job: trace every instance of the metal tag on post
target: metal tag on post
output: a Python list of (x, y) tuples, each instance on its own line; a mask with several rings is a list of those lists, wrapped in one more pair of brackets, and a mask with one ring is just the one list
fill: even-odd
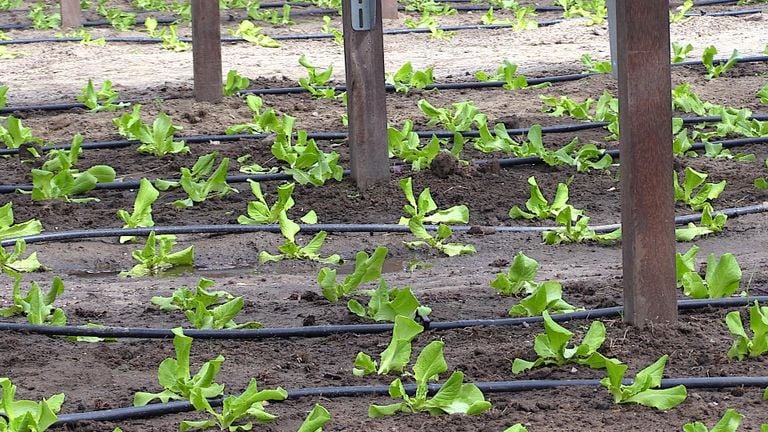
[(379, 0), (349, 0), (351, 5), (351, 25), (353, 30), (358, 31), (369, 31), (372, 29), (375, 18), (376, 5), (374, 2)]

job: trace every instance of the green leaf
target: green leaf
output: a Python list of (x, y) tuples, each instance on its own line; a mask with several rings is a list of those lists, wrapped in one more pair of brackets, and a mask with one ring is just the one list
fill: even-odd
[(317, 403), (315, 405), (299, 428), (297, 432), (315, 432), (322, 431), (323, 426), (329, 421), (331, 420), (331, 416), (327, 409)]
[[(725, 411), (723, 416), (711, 430), (711, 432), (736, 432), (741, 423), (743, 416), (735, 410), (730, 408)], [(683, 426), (683, 432), (710, 432), (706, 425), (700, 422), (695, 422), (693, 423), (688, 423)]]
[(410, 360), (411, 354), (411, 341), (425, 329), (413, 319), (401, 316), (397, 316), (395, 320), (392, 338), (389, 345), (381, 354), (379, 365), (378, 374), (386, 374), (392, 371), (401, 372)]
[(536, 285), (534, 280), (538, 272), (539, 266), (537, 261), (528, 257), (522, 252), (517, 253), (507, 273), (503, 273), (497, 274), (496, 279), (490, 283), (490, 286), (505, 295), (517, 294), (521, 292), (530, 293), (533, 291)]

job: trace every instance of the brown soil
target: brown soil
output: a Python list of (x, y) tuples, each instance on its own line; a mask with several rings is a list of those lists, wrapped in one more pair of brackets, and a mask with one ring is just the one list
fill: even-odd
[[(199, 277), (214, 278), (217, 287), (247, 299), (240, 321), (258, 320), (268, 327), (360, 323), (342, 303), (332, 304), (320, 297), (316, 279), (320, 265), (301, 261), (258, 265), (259, 250), (276, 251), (281, 237), (271, 234), (179, 236), (179, 246), (196, 245), (196, 269), (163, 277), (126, 279), (116, 274), (133, 266), (130, 254), (137, 245), (120, 245), (115, 238), (30, 245), (50, 271), (26, 276), (48, 286), (55, 275), (62, 275), (67, 289), (58, 302), (74, 325), (96, 322), (104, 325), (169, 328), (187, 324), (182, 315), (162, 313), (148, 302), (153, 295), (168, 295), (181, 285), (194, 285)], [(356, 252), (384, 245), (390, 249), (384, 277), (393, 286), (412, 286), (419, 300), (433, 308), (433, 321), (504, 317), (517, 299), (499, 296), (487, 285), (520, 250), (540, 262), (540, 280), (560, 280), (567, 302), (588, 309), (622, 304), (621, 247), (589, 244), (545, 246), (535, 234), (458, 234), (458, 241), (475, 244), (478, 254), (447, 259), (426, 250), (410, 250), (401, 243), (412, 238), (399, 234), (332, 234), (322, 250), (352, 258)], [(495, 407), (479, 417), (407, 415), (375, 420), (367, 418), (367, 405), (389, 403), (386, 397), (297, 400), (268, 406), (280, 419), (260, 430), (295, 431), (314, 403), (322, 403), (333, 415), (328, 431), (395, 430), (499, 431), (519, 421), (536, 430), (680, 430), (683, 423), (700, 420), (712, 426), (727, 408), (735, 408), (746, 416), (741, 430), (756, 431), (767, 421), (761, 389), (691, 390), (685, 403), (667, 413), (637, 406), (617, 406), (605, 389), (588, 387), (487, 395)], [(135, 391), (161, 391), (156, 381), (157, 364), (174, 352), (169, 340), (135, 340), (90, 344), (43, 336), (8, 333), (0, 334), (0, 376), (8, 376), (19, 386), (18, 397), (34, 400), (64, 391), (64, 413), (129, 406)], [(577, 173), (571, 169), (524, 166), (511, 169), (458, 167), (446, 160), (436, 169), (413, 173), (415, 191), (430, 187), (439, 207), (467, 204), (472, 224), (485, 226), (523, 224), (506, 216), (511, 205), (523, 205), (528, 196), (527, 178), (534, 174), (546, 195), (572, 176), (571, 203), (591, 216), (595, 224), (620, 221), (618, 165), (605, 172)], [(241, 391), (252, 376), (262, 388), (388, 384), (392, 377), (355, 378), (351, 373), (352, 361), (359, 350), (377, 356), (388, 342), (388, 335), (345, 335), (314, 339), (247, 341), (196, 341), (192, 351), (193, 367), (221, 353), (226, 359), (219, 379), (232, 393)], [(733, 361), (725, 356), (731, 341), (723, 320), (728, 310), (708, 309), (681, 314), (679, 322), (640, 330), (615, 319), (604, 319), (609, 334), (602, 351), (629, 364), (631, 375), (663, 354), (671, 355), (665, 376), (765, 376), (765, 358)], [(444, 339), (449, 368), (464, 371), (469, 381), (602, 378), (602, 372), (580, 367), (547, 367), (516, 377), (510, 372), (513, 358), (533, 359), (533, 340), (541, 325), (502, 328), (483, 328), (425, 333), (414, 343), (416, 352), (432, 340)], [(598, 76), (537, 90), (511, 91), (496, 89), (388, 94), (389, 121), (396, 126), (411, 118), (420, 130), (429, 128), (415, 104), (422, 97), (439, 106), (472, 99), (493, 123), (514, 120), (518, 125), (575, 123), (543, 114), (538, 95), (566, 95), (574, 99), (598, 98), (605, 89), (615, 94), (617, 85), (607, 76)], [(223, 133), (224, 127), (247, 120), (250, 114), (240, 99), (232, 96), (218, 106), (193, 102), (188, 78), (177, 82), (149, 74), (114, 82), (123, 97), (143, 99), (146, 119), (166, 111), (187, 135)], [(399, 173), (388, 183), (361, 193), (349, 180), (296, 189), (294, 218), (313, 208), (322, 223), (396, 223), (405, 203), (396, 181), (408, 174)], [(199, 156), (214, 150), (232, 159), (231, 174), (239, 168), (234, 158), (251, 153), (254, 162), (274, 166), (268, 140), (191, 144), (192, 154), (158, 159), (128, 149), (84, 151), (79, 166), (109, 163), (122, 179), (174, 177)], [(131, 208), (136, 191), (99, 191), (88, 194), (102, 199), (97, 203), (36, 202), (19, 194), (3, 196), (2, 202), (13, 201), (17, 221), (40, 218), (46, 231), (122, 226), (115, 210)], [(708, 254), (735, 253), (745, 274), (742, 288), (755, 295), (768, 294), (768, 224), (764, 213), (730, 219), (724, 233), (694, 242), (701, 248), (700, 259)], [(674, 68), (673, 83), (689, 82), (703, 100), (767, 113), (754, 95), (766, 82), (768, 65), (740, 65), (723, 78), (707, 81), (700, 68)], [(675, 164), (680, 172), (687, 166), (710, 173), (710, 181), (729, 181), (716, 209), (762, 203), (768, 196), (751, 186), (755, 178), (767, 173), (762, 163), (768, 156), (765, 144), (735, 149), (757, 155), (757, 163), (680, 157)], [(116, 114), (72, 111), (18, 113), (35, 134), (52, 143), (68, 142), (79, 131), (90, 141), (119, 139), (110, 119)], [(170, 203), (182, 196), (177, 192), (163, 193), (153, 209), (156, 225), (235, 223), (251, 199), (247, 184), (235, 184), (240, 193), (177, 211)], [(301, 95), (265, 96), (265, 105), (298, 117), (297, 128), (313, 131), (339, 131), (342, 105)], [(21, 75), (32, 54), (21, 62), (11, 63), (9, 105), (72, 100), (82, 83), (64, 85), (57, 94), (36, 94)], [(176, 431), (179, 420), (197, 418), (193, 413), (122, 422), (82, 424), (71, 431), (110, 431), (118, 425), (128, 432)], [(613, 149), (618, 143), (605, 141), (606, 130), (545, 136), (547, 146), (560, 146), (575, 138)], [(15, 158), (0, 159), (0, 184), (29, 183), (28, 174)], [(716, 22), (756, 38), (766, 21), (732, 18)], [(109, 48), (109, 55), (124, 56), (128, 50), (157, 60), (169, 53), (144, 45)], [(26, 50), (65, 57), (84, 48), (73, 45), (39, 45)], [(534, 76), (578, 71), (581, 67), (564, 56), (545, 72), (531, 67)], [(285, 79), (265, 72), (253, 87), (295, 86), (295, 75)], [(674, 28), (698, 38), (711, 20), (704, 17)], [(495, 68), (491, 59), (470, 67), (466, 58), (463, 73), (450, 72), (452, 80), (463, 80), (475, 68)], [(338, 151), (345, 167), (350, 159), (344, 142), (320, 142), (322, 149)], [(579, 339), (590, 323), (576, 321), (565, 324)], [(479, 33), (459, 33), (451, 44), (471, 43)], [(8, 304), (10, 280), (4, 276), (0, 307)], [(504, 154), (484, 155), (468, 149), (464, 158), (502, 158)], [(582, 43), (600, 46), (604, 28)], [(401, 41), (426, 42), (426, 36), (410, 36)], [(263, 184), (270, 201), (276, 184)], [(15, 38), (38, 33), (14, 32)], [(93, 60), (81, 59), (87, 71)], [(677, 214), (691, 213), (680, 205)], [(339, 273), (352, 270), (347, 263)]]

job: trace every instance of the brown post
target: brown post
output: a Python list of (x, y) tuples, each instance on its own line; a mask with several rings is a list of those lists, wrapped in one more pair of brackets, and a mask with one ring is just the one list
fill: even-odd
[(221, 49), (220, 14), (219, 2), (210, 0), (191, 0), (192, 19), (194, 94), (196, 101), (218, 102), (222, 100), (223, 93)]
[(673, 165), (671, 123), (671, 97), (669, 11), (668, 0), (618, 0), (617, 5), (619, 103), (620, 107), (620, 129), (623, 266), (625, 320), (642, 328), (647, 322), (674, 322), (677, 318), (675, 264), (674, 203), (672, 176)]
[(81, 15), (80, 0), (60, 0), (61, 28), (73, 28), (81, 26)]
[[(349, 140), (352, 176), (361, 191), (375, 184), (388, 181), (390, 175), (388, 153), (386, 103), (381, 5), (380, 0), (342, 0), (345, 65), (348, 104)], [(355, 2), (355, 22), (368, 22), (369, 30), (353, 30), (352, 2)], [(368, 1), (370, 15), (366, 15), (362, 10), (363, 3)], [(370, 16), (370, 20), (359, 20), (364, 16)]]
[(398, 6), (398, 0), (381, 0), (382, 6), (382, 15), (381, 15), (383, 19), (396, 19), (399, 17)]

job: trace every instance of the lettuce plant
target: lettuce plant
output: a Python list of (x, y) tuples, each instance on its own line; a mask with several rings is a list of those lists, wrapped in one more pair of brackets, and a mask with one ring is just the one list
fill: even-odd
[(419, 301), (414, 295), (410, 287), (396, 288), (389, 288), (385, 280), (381, 279), (377, 290), (367, 290), (360, 293), (370, 295), (370, 297), (367, 308), (355, 299), (350, 299), (347, 305), (348, 309), (357, 316), (364, 318), (369, 318), (375, 321), (384, 321), (393, 322), (397, 316), (403, 316), (411, 318), (428, 316), (431, 312), (431, 308), (421, 305)]
[(253, 115), (252, 120), (247, 123), (234, 125), (227, 128), (225, 133), (229, 135), (242, 133), (246, 132), (255, 134), (260, 133), (276, 132), (281, 130), (283, 121), (277, 115), (273, 108), (268, 108), (264, 109), (264, 103), (261, 97), (253, 95), (247, 95), (245, 99), (248, 107)]
[(704, 423), (700, 422), (694, 422), (683, 425), (683, 432), (736, 432), (740, 425), (743, 419), (743, 415), (734, 410), (729, 408), (725, 412), (722, 417), (712, 429), (708, 429)]
[(556, 190), (554, 199), (551, 204), (547, 201), (538, 185), (534, 176), (530, 176), (527, 181), (530, 186), (530, 197), (526, 203), (525, 206), (528, 211), (521, 210), (518, 206), (513, 206), (509, 212), (509, 216), (513, 219), (521, 218), (528, 219), (555, 219), (559, 213), (566, 207), (571, 207), (571, 216), (574, 220), (583, 215), (583, 211), (578, 210), (567, 204), (569, 197), (569, 191), (566, 183), (559, 183)]
[(23, 144), (29, 143), (42, 144), (43, 140), (40, 138), (34, 136), (31, 129), (23, 126), (22, 121), (12, 115), (0, 120), (4, 120), (5, 125), (0, 124), (0, 140), (5, 144), (6, 148), (11, 149), (19, 148)]
[(307, 76), (299, 79), (299, 85), (308, 91), (315, 97), (326, 99), (337, 99), (336, 91), (332, 87), (328, 87), (328, 83), (333, 73), (333, 65), (324, 70), (319, 69), (315, 66), (312, 65), (305, 55), (302, 55), (299, 60), (299, 64), (304, 67), (307, 73)]
[[(239, 224), (271, 224), (279, 222), (279, 216), (294, 207), (295, 203), (292, 196), (295, 186), (293, 183), (286, 183), (278, 186), (277, 191), (278, 196), (276, 202), (270, 206), (267, 202), (263, 194), (259, 183), (248, 179), (252, 194), (256, 197), (257, 201), (250, 201), (247, 207), (247, 215), (240, 215), (237, 220)], [(309, 220), (316, 219), (316, 214), (311, 210), (300, 219), (305, 220)]]
[(456, 132), (461, 132), (470, 130), (474, 124), (483, 124), (487, 122), (487, 118), (485, 114), (480, 113), (479, 109), (470, 101), (457, 102), (452, 105), (454, 109), (446, 108), (439, 108), (434, 106), (424, 99), (418, 101), (418, 108), (429, 118), (428, 125), (432, 126), (439, 124), (451, 131)]
[(327, 422), (331, 420), (331, 416), (328, 410), (321, 405), (316, 404), (308, 414), (304, 421), (297, 431), (298, 432), (323, 432), (323, 427)]
[(397, 316), (394, 320), (394, 326), (391, 340), (386, 349), (381, 353), (379, 363), (373, 361), (369, 355), (362, 352), (358, 353), (354, 365), (353, 374), (357, 376), (362, 376), (375, 372), (380, 375), (392, 372), (401, 373), (410, 361), (412, 349), (411, 344), (414, 339), (423, 332), (424, 328), (411, 318), (403, 316)]
[(596, 241), (602, 243), (609, 243), (621, 239), (621, 228), (605, 234), (598, 234), (593, 230), (589, 226), (590, 217), (584, 216), (574, 219), (572, 215), (573, 208), (570, 206), (566, 206), (555, 216), (555, 221), (558, 226), (555, 230), (550, 230), (542, 232), (542, 238), (545, 243), (550, 245), (566, 243), (579, 243), (587, 241)]
[(545, 310), (554, 313), (565, 313), (583, 310), (583, 308), (578, 308), (571, 305), (562, 299), (562, 285), (554, 281), (548, 281), (538, 285), (531, 294), (521, 300), (518, 304), (513, 306), (509, 311), (509, 316), (541, 316)]
[(513, 31), (517, 31), (532, 30), (538, 28), (538, 22), (532, 18), (537, 15), (535, 12), (535, 8), (530, 6), (520, 6), (514, 3), (514, 6), (505, 8), (506, 9), (511, 9), (514, 15), (514, 19), (500, 19), (494, 16), (494, 8), (492, 7), (488, 9), (481, 19), (482, 24), (487, 25), (503, 25), (510, 26)]
[(554, 0), (554, 4), (561, 6), (563, 9), (563, 16), (566, 18), (579, 18), (579, 17), (588, 19), (588, 25), (602, 25), (607, 17), (607, 8), (605, 0)]
[(689, 167), (686, 167), (682, 185), (678, 178), (677, 172), (673, 172), (674, 193), (675, 199), (689, 205), (692, 209), (697, 210), (702, 209), (705, 203), (709, 203), (712, 200), (717, 199), (724, 190), (726, 186), (726, 181), (724, 180), (718, 183), (704, 183), (708, 176), (708, 173), (699, 172)]
[(128, 105), (127, 103), (116, 103), (119, 99), (118, 93), (112, 89), (112, 81), (105, 80), (98, 91), (95, 88), (91, 79), (89, 79), (86, 87), (81, 89), (81, 94), (77, 96), (77, 100), (85, 105), (91, 112), (112, 111), (122, 108)]
[[(479, 81), (487, 82), (492, 81), (499, 81), (504, 82), (503, 88), (512, 90), (528, 88), (529, 86), (526, 76), (522, 74), (517, 73), (518, 66), (505, 59), (495, 72), (491, 74), (484, 71), (475, 72), (474, 77)], [(550, 83), (543, 83), (532, 87), (535, 88), (540, 88), (550, 86)], [(492, 12), (493, 8), (488, 11)]]
[[(417, 133), (413, 131), (413, 122), (410, 120), (406, 120), (401, 130), (392, 127), (388, 127), (388, 141), (389, 157), (395, 157), (411, 163), (411, 170), (416, 171), (430, 167), (433, 160), (436, 157), (443, 151), (443, 145), (446, 144), (446, 140), (440, 139), (433, 135), (426, 145), (422, 145), (421, 140)], [(454, 144), (449, 152), (454, 158), (458, 159), (464, 145), (463, 137), (458, 133), (454, 133)]]
[(386, 259), (388, 251), (386, 247), (380, 246), (369, 256), (366, 252), (361, 251), (356, 254), (354, 271), (349, 274), (340, 282), (337, 279), (337, 269), (323, 268), (319, 271), (317, 279), (318, 283), (322, 289), (323, 295), (326, 299), (332, 302), (336, 302), (341, 298), (355, 294), (361, 284), (378, 280), (381, 276), (382, 267)]
[(238, 28), (234, 30), (229, 30), (230, 34), (236, 37), (240, 37), (249, 42), (256, 45), (267, 48), (277, 48), (281, 46), (279, 42), (263, 33), (262, 28), (257, 26), (248, 20), (243, 20), (238, 26)]
[(37, 252), (33, 252), (26, 258), (21, 258), (26, 249), (26, 242), (22, 239), (17, 239), (12, 252), (7, 252), (4, 247), (0, 247), (0, 269), (5, 273), (13, 277), (17, 277), (20, 273), (33, 272), (43, 270), (44, 268), (37, 258)]
[(320, 250), (327, 236), (327, 232), (323, 231), (318, 233), (310, 240), (306, 246), (301, 246), (296, 243), (296, 235), (300, 230), (300, 226), (288, 218), (285, 212), (281, 212), (278, 220), (281, 232), (286, 241), (278, 248), (280, 254), (274, 255), (262, 250), (259, 255), (259, 262), (263, 264), (267, 262), (277, 262), (287, 258), (291, 259), (308, 260), (332, 264), (338, 264), (343, 260), (337, 253), (327, 257), (320, 256)]
[(24, 237), (39, 234), (43, 229), (40, 221), (36, 219), (31, 219), (21, 223), (14, 223), (13, 202), (8, 202), (0, 207), (0, 240), (19, 237)]
[(141, 143), (137, 150), (142, 153), (151, 154), (160, 157), (170, 153), (188, 153), (190, 150), (184, 141), (174, 141), (174, 134), (182, 129), (180, 126), (173, 125), (172, 121), (166, 113), (161, 113), (156, 117), (151, 126), (142, 121), (140, 115), (141, 105), (135, 104), (131, 113), (125, 113), (119, 117), (113, 119), (113, 122), (118, 128), (119, 133), (131, 139), (138, 139)]
[(689, 250), (682, 254), (678, 252), (675, 257), (676, 265), (676, 274), (677, 286), (678, 288), (682, 287), (682, 277), (687, 273), (692, 272), (696, 272), (696, 257), (700, 249), (697, 245), (692, 245)]
[(703, 278), (695, 271), (688, 271), (683, 274), (680, 279), (684, 294), (689, 297), (698, 299), (705, 298), (719, 298), (731, 296), (739, 290), (742, 274), (740, 267), (734, 255), (729, 252), (716, 259), (714, 254), (710, 254), (707, 259), (707, 264), (705, 277)]
[[(202, 202), (210, 198), (214, 198), (223, 197), (231, 193), (238, 193), (237, 189), (232, 188), (226, 181), (229, 164), (229, 158), (223, 158), (216, 170), (206, 179), (197, 180), (193, 178), (192, 171), (185, 167), (181, 167), (181, 177), (179, 183), (181, 187), (189, 198), (173, 202), (176, 207), (185, 208), (191, 207), (196, 203)], [(213, 159), (219, 152), (213, 152)]]
[(439, 375), (447, 371), (447, 364), (444, 357), (444, 341), (433, 341), (424, 348), (419, 355), (413, 367), (413, 376), (417, 385), (416, 393), (412, 396), (407, 394), (400, 378), (395, 379), (389, 386), (389, 396), (396, 399), (402, 399), (402, 402), (386, 405), (371, 405), (367, 414), (373, 418), (393, 415), (399, 412), (408, 413), (427, 412), (432, 415), (447, 414), (479, 415), (492, 407), (491, 403), (485, 400), (483, 393), (476, 385), (463, 382), (464, 376), (462, 372), (458, 371), (453, 372), (432, 398), (428, 398), (428, 382), (437, 379)]
[(180, 251), (173, 252), (173, 247), (176, 243), (174, 235), (164, 235), (156, 236), (153, 230), (147, 238), (144, 248), (133, 252), (132, 256), (138, 263), (129, 271), (120, 273), (121, 276), (137, 277), (151, 275), (156, 275), (171, 268), (181, 266), (192, 266), (194, 262), (194, 246), (190, 246)]
[(61, 15), (56, 12), (49, 14), (47, 12), (48, 8), (43, 1), (38, 1), (29, 8), (28, 18), (31, 20), (34, 28), (40, 30), (59, 28), (61, 21)]
[(343, 46), (343, 34), (342, 30), (331, 25), (332, 18), (326, 15), (322, 17), (324, 23), (320, 31), (324, 34), (328, 34), (333, 36), (334, 42), (336, 45)]
[(687, 389), (682, 385), (664, 389), (655, 389), (661, 385), (664, 368), (668, 359), (668, 355), (663, 355), (654, 363), (637, 373), (632, 385), (623, 385), (623, 381), (627, 366), (616, 359), (608, 359), (605, 363), (607, 371), (607, 376), (601, 380), (601, 385), (607, 388), (614, 397), (614, 401), (619, 404), (628, 403), (634, 403), (662, 410), (667, 410), (673, 408), (683, 402), (687, 396)]
[(522, 252), (518, 252), (514, 258), (512, 264), (506, 273), (499, 273), (494, 280), (489, 285), (501, 294), (506, 295), (513, 295), (521, 293), (530, 294), (540, 285), (534, 281), (539, 269), (539, 265), (537, 261), (527, 256)]
[[(401, 217), (399, 224), (408, 226), (410, 230), (419, 240), (412, 242), (406, 242), (406, 246), (414, 248), (425, 245), (429, 246), (449, 256), (475, 253), (476, 249), (471, 245), (465, 245), (458, 243), (445, 243), (452, 236), (452, 231), (447, 224), (452, 223), (467, 223), (469, 219), (469, 209), (464, 205), (456, 206), (443, 210), (439, 210), (431, 195), (429, 188), (425, 188), (419, 195), (417, 201), (412, 188), (412, 178), (401, 179), (399, 184), (408, 202), (403, 208), (404, 212), (410, 217)], [(434, 236), (429, 233), (424, 226), (425, 223), (435, 223), (439, 224)]]
[(612, 63), (609, 61), (598, 61), (594, 60), (590, 54), (586, 53), (580, 57), (580, 61), (586, 68), (585, 73), (589, 73), (608, 74), (612, 72)]
[(595, 369), (604, 369), (607, 358), (597, 351), (602, 345), (605, 339), (605, 325), (599, 321), (594, 321), (585, 335), (581, 343), (571, 348), (566, 347), (574, 334), (553, 321), (547, 311), (542, 312), (545, 332), (536, 335), (534, 343), (534, 350), (539, 357), (534, 361), (529, 361), (517, 358), (513, 361), (512, 372), (516, 374), (538, 367), (551, 364), (561, 366), (568, 363), (574, 363), (588, 366)]
[[(159, 192), (154, 187), (150, 181), (145, 178), (141, 178), (140, 185), (134, 203), (132, 213), (129, 214), (126, 210), (121, 209), (117, 211), (117, 215), (122, 219), (124, 223), (123, 228), (151, 227), (155, 224), (152, 217), (152, 204), (159, 198)], [(134, 236), (121, 236), (119, 242), (123, 243), (136, 240)]]
[(517, 423), (505, 429), (503, 432), (528, 432), (528, 430), (526, 427), (519, 423)]
[(224, 357), (220, 355), (214, 359), (203, 363), (199, 371), (193, 376), (190, 371), (190, 353), (193, 339), (183, 334), (182, 328), (176, 328), (172, 330), (174, 336), (173, 341), (176, 357), (163, 359), (158, 368), (158, 381), (165, 389), (159, 393), (136, 392), (134, 396), (134, 406), (143, 406), (157, 399), (164, 403), (173, 400), (190, 400), (193, 389), (206, 398), (212, 398), (221, 395), (224, 390), (224, 385), (215, 383), (216, 377), (220, 370)]
[(41, 288), (36, 282), (32, 282), (28, 293), (22, 297), (20, 286), (21, 282), (21, 277), (15, 279), (12, 296), (13, 305), (7, 308), (0, 309), (0, 316), (7, 317), (11, 317), (19, 315), (24, 315), (29, 323), (35, 325), (46, 325), (61, 326), (66, 325), (67, 319), (63, 310), (59, 308), (55, 308), (53, 304), (58, 296), (62, 294), (64, 290), (64, 285), (59, 276), (55, 277), (50, 289), (44, 294)]
[(43, 432), (49, 429), (58, 419), (57, 415), (65, 398), (64, 393), (59, 393), (39, 402), (28, 400), (15, 400), (16, 391), (17, 387), (6, 377), (0, 377), (0, 386), (2, 393), (0, 400), (0, 432)]
[[(6, 105), (7, 101), (6, 97), (9, 87), (6, 85), (0, 85), (0, 109), (4, 108)], [(2, 40), (2, 34), (0, 34), (0, 40)]]
[[(762, 104), (767, 105), (768, 105), (768, 83), (767, 83), (757, 92), (756, 97), (760, 100)], [(2, 93), (2, 91), (0, 88), (0, 93)], [(0, 101), (2, 97), (0, 94)]]
[(506, 125), (502, 123), (495, 123), (492, 134), (487, 123), (485, 122), (478, 126), (479, 137), (472, 142), (475, 149), (484, 153), (501, 152), (518, 156), (522, 154), (522, 147), (518, 142), (511, 138), (507, 131)]
[(715, 46), (710, 46), (704, 49), (702, 60), (703, 64), (707, 71), (707, 79), (717, 78), (726, 73), (736, 65), (739, 54), (737, 50), (734, 50), (729, 58), (726, 62), (715, 65), (713, 63), (714, 57), (718, 51)]
[(433, 67), (430, 67), (422, 71), (420, 70), (414, 70), (411, 62), (407, 62), (394, 73), (387, 77), (386, 83), (394, 86), (396, 91), (406, 93), (412, 88), (422, 89), (434, 83), (433, 72)]
[(693, 51), (693, 47), (690, 43), (685, 45), (676, 42), (672, 42), (672, 56), (671, 63), (675, 64), (685, 61), (691, 51)]
[(191, 388), (190, 400), (196, 410), (205, 412), (211, 415), (213, 419), (198, 421), (183, 420), (178, 431), (183, 432), (194, 429), (208, 429), (214, 427), (232, 432), (239, 431), (250, 431), (253, 427), (253, 422), (243, 420), (252, 417), (262, 424), (274, 420), (277, 416), (267, 412), (265, 408), (268, 401), (281, 401), (286, 399), (288, 395), (287, 391), (279, 387), (272, 390), (258, 390), (256, 379), (251, 379), (245, 391), (239, 395), (226, 396), (223, 401), (221, 413), (216, 412), (211, 406), (203, 390), (199, 388)]
[(292, 131), (295, 118), (288, 116), (283, 117), (283, 129), (279, 131), (271, 148), (272, 154), (278, 159), (288, 164), (288, 168), (283, 171), (293, 176), (294, 180), (303, 185), (310, 183), (315, 186), (321, 186), (328, 180), (332, 178), (340, 182), (343, 176), (343, 168), (338, 164), (339, 154), (335, 152), (325, 153), (319, 149), (314, 139), (307, 139), (307, 131), (299, 130), (296, 134), (296, 142), (293, 141)]
[(753, 306), (749, 308), (749, 327), (753, 334), (750, 339), (743, 325), (739, 311), (732, 311), (727, 314), (725, 319), (728, 329), (734, 340), (727, 354), (729, 358), (742, 360), (746, 357), (756, 357), (768, 352), (768, 307), (760, 306), (756, 300)]
[(247, 89), (250, 84), (250, 80), (249, 79), (238, 74), (236, 70), (229, 70), (226, 76), (225, 82), (223, 86), (223, 92), (225, 96), (231, 96), (235, 95), (239, 91)]
[[(195, 183), (203, 183), (206, 176), (211, 177), (215, 165), (215, 161), (218, 156), (218, 152), (213, 152), (201, 156), (196, 160), (191, 169), (187, 168), (182, 168), (180, 175), (183, 175), (186, 169), (188, 180)], [(164, 191), (181, 186), (181, 182), (159, 179), (155, 180), (155, 187), (160, 190)]]

